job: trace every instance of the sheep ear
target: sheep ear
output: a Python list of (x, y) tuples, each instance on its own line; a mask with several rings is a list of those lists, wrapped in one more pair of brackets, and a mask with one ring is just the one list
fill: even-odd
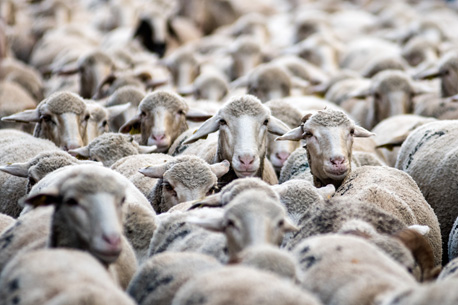
[(374, 148), (380, 149), (378, 148), (384, 148), (390, 150), (388, 151), (392, 151), (394, 147), (400, 147), (406, 139), (408, 135), (408, 133), (405, 134), (401, 135), (400, 135), (384, 143), (378, 145)]
[(194, 86), (193, 85), (189, 85), (189, 86), (182, 87), (178, 89), (178, 94), (182, 95), (183, 96), (188, 96), (194, 94), (195, 90)]
[(228, 172), (230, 168), (230, 164), (228, 160), (223, 160), (222, 162), (211, 165), (210, 164), (211, 170), (219, 179), (221, 177)]
[(278, 119), (272, 116), (271, 116), (269, 120), (269, 122), (267, 126), (269, 133), (281, 136), (288, 132), (290, 129), (285, 123)]
[(223, 232), (224, 230), (224, 220), (221, 216), (221, 218), (204, 218), (206, 219), (195, 217), (188, 217), (186, 220), (187, 223), (193, 224), (214, 232)]
[(426, 225), (412, 225), (407, 228), (415, 231), (423, 236), (427, 235), (430, 231), (430, 227)]
[(28, 204), (34, 207), (44, 206), (53, 204), (57, 204), (60, 203), (60, 197), (58, 194), (58, 190), (53, 188), (50, 188), (43, 192), (28, 197), (23, 200), (23, 203)]
[(155, 178), (162, 178), (164, 174), (167, 170), (167, 164), (165, 163), (166, 164), (155, 165), (146, 167), (139, 169), (139, 172), (148, 177)]
[(154, 90), (155, 89), (160, 86), (162, 86), (166, 84), (170, 81), (168, 78), (163, 78), (165, 79), (160, 79), (156, 80), (152, 79), (146, 82), (145, 86), (148, 90), (150, 88)]
[(15, 163), (4, 166), (0, 166), (0, 171), (19, 177), (23, 177), (26, 178), (28, 177), (28, 173), (29, 165), (28, 163)]
[(193, 135), (188, 138), (183, 144), (184, 145), (190, 144), (200, 139), (205, 137), (209, 134), (215, 132), (219, 130), (219, 120), (220, 120), (219, 116), (214, 116), (209, 119), (203, 123), (203, 125), (199, 127), (200, 128), (196, 130)]
[(186, 114), (186, 119), (192, 121), (197, 122), (201, 122), (207, 120), (212, 117), (212, 115), (202, 111), (195, 109), (189, 109), (187, 113)]
[(212, 207), (212, 208), (216, 207), (220, 207), (222, 206), (220, 194), (215, 194), (208, 196), (201, 200), (196, 200), (195, 203), (187, 210), (191, 210), (204, 207)]
[(365, 88), (361, 88), (357, 89), (350, 93), (348, 97), (351, 98), (365, 98), (371, 95), (371, 92), (370, 87), (363, 87)]
[(438, 77), (441, 75), (439, 69), (436, 67), (434, 67), (421, 72), (414, 76), (414, 79), (418, 80), (422, 79), (423, 80), (430, 80)]
[(375, 136), (375, 134), (367, 130), (360, 126), (356, 126), (355, 129), (354, 136), (357, 137), (366, 137)]
[(139, 145), (138, 153), (139, 152), (141, 154), (149, 154), (155, 152), (157, 150), (157, 146), (155, 145), (149, 146)]
[(285, 217), (284, 220), (284, 227), (285, 232), (295, 232), (299, 230), (292, 222), (288, 217)]
[(235, 89), (243, 87), (246, 87), (248, 84), (248, 76), (246, 75), (244, 75), (235, 80), (230, 83), (230, 87), (231, 89)]
[(130, 101), (129, 103), (119, 105), (108, 107), (106, 108), (108, 112), (108, 116), (109, 120), (110, 120), (116, 117), (122, 113), (128, 110), (131, 105)]
[(329, 199), (334, 195), (336, 190), (334, 185), (333, 184), (329, 184), (324, 187), (318, 188), (317, 187), (317, 191), (320, 197), (322, 197), (324, 200)]
[(298, 127), (293, 129), (281, 136), (276, 138), (275, 141), (289, 140), (294, 141), (298, 141), (302, 139), (303, 132), (301, 127)]
[(141, 123), (141, 120), (139, 115), (137, 115), (135, 116), (123, 125), (120, 127), (119, 132), (121, 133), (125, 133), (136, 134), (141, 133), (140, 127)]
[(86, 159), (90, 157), (90, 151), (88, 147), (89, 146), (84, 146), (86, 147), (82, 147), (75, 149), (69, 150), (68, 153), (73, 156), (79, 158), (86, 158)]
[(32, 110), (27, 110), (5, 117), (4, 117), (0, 120), (10, 122), (15, 122), (30, 123), (39, 122), (40, 118), (40, 115), (38, 109), (34, 109)]
[(79, 73), (80, 70), (78, 65), (76, 64), (78, 63), (73, 63), (75, 64), (68, 65), (56, 71), (53, 72), (59, 74), (57, 75), (66, 76), (73, 75), (77, 73)]
[(415, 95), (431, 93), (435, 93), (436, 91), (435, 89), (430, 87), (425, 84), (416, 82), (416, 83), (413, 84), (413, 91)]
[(293, 76), (295, 77), (291, 77), (291, 81), (292, 87), (304, 90), (310, 89), (311, 84), (310, 83), (310, 82), (301, 78), (297, 77)]

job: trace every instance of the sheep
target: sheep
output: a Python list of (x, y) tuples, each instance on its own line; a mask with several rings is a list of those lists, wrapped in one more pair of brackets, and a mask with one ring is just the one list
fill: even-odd
[(213, 70), (202, 72), (194, 81), (194, 82), (190, 88), (180, 90), (180, 94), (192, 94), (195, 100), (220, 101), (227, 95), (229, 91), (229, 87), (228, 82), (225, 76), (220, 72), (214, 69)]
[(262, 63), (262, 56), (260, 43), (248, 36), (241, 36), (232, 43), (230, 47), (230, 54), (232, 59), (232, 63), (230, 69), (229, 75), (231, 80), (234, 80), (247, 75), (257, 66)]
[[(12, 260), (4, 270), (0, 279), (0, 296), (5, 304), (83, 304), (100, 304), (104, 303), (115, 304), (135, 304), (135, 302), (119, 289), (114, 283), (106, 269), (94, 258), (83, 252), (67, 249), (42, 249), (21, 255)], [(47, 268), (42, 268), (44, 263)]]
[(293, 254), (300, 263), (301, 273), (301, 287), (313, 293), (325, 304), (374, 304), (380, 302), (387, 293), (401, 289), (407, 289), (417, 286), (415, 278), (396, 262), (377, 248), (360, 237), (335, 234), (327, 234), (312, 237), (305, 239), (294, 248)]
[[(58, 148), (51, 142), (47, 140), (35, 138), (26, 133), (18, 131), (6, 129), (2, 129), (0, 132), (0, 144), (2, 148), (0, 155), (0, 164), (5, 165), (9, 163), (24, 162), (43, 152), (51, 152), (58, 151)], [(16, 218), (23, 208), (18, 203), (19, 199), (26, 194), (26, 190), (27, 180), (1, 172), (0, 175), (0, 184), (3, 190), (0, 194), (0, 212)]]
[(247, 82), (247, 93), (255, 96), (260, 99), (260, 101), (264, 103), (270, 100), (289, 96), (291, 93), (291, 89), (292, 85), (290, 76), (286, 70), (279, 65), (269, 64), (259, 66), (250, 73)]
[(314, 114), (309, 114), (303, 117), (301, 125), (275, 140), (299, 140), (304, 139), (307, 146), (307, 158), (310, 170), (313, 176), (314, 185), (320, 187), (332, 183), (337, 189), (351, 169), (353, 137), (369, 137), (374, 134), (357, 125), (342, 112), (328, 109)]
[[(413, 269), (414, 257), (422, 269), (424, 277), (427, 278), (436, 272), (433, 265), (434, 257), (431, 249), (426, 241), (419, 243), (425, 239), (423, 237), (415, 236), (415, 240), (422, 246), (420, 251), (407, 243), (409, 239), (400, 235), (403, 230), (416, 230), (417, 226), (408, 227), (400, 220), (378, 207), (359, 200), (348, 201), (348, 199), (342, 198), (337, 198), (324, 201), (320, 199), (308, 207), (303, 213), (297, 225), (301, 229), (286, 241), (286, 246), (289, 250), (293, 248), (307, 237), (328, 233), (355, 234), (363, 237), (380, 248), (394, 259), (400, 263), (407, 269)], [(428, 255), (421, 256), (424, 252)], [(423, 230), (421, 226), (418, 230)], [(417, 274), (420, 278), (422, 274)]]
[[(36, 102), (21, 86), (14, 82), (8, 81), (2, 81), (0, 84), (0, 116), (5, 117), (24, 110), (34, 108), (36, 107)], [(22, 129), (27, 132), (31, 132), (34, 130), (31, 130), (25, 126), (20, 126), (16, 123), (11, 123), (3, 121), (0, 124), (0, 128), (11, 128)]]
[(221, 268), (222, 264), (213, 257), (197, 253), (175, 252), (163, 252), (152, 257), (141, 266), (132, 279), (127, 291), (140, 305), (147, 304), (156, 304), (161, 305), (170, 304), (177, 291), (188, 281), (198, 274), (202, 274), (209, 271)]
[(217, 180), (229, 170), (229, 165), (227, 161), (222, 162), (210, 165), (198, 157), (194, 156), (171, 157), (167, 155), (158, 154), (144, 156), (140, 155), (136, 155), (124, 158), (113, 164), (111, 168), (119, 172), (129, 178), (149, 200), (152, 206), (157, 213), (164, 213), (175, 205), (181, 202), (200, 199), (214, 192), (217, 188)]
[(229, 204), (224, 207), (224, 216), (222, 217), (205, 219), (191, 218), (187, 221), (213, 231), (225, 233), (227, 239), (228, 255), (231, 260), (236, 258), (237, 254), (247, 247), (264, 244), (281, 245), (284, 233), (297, 230), (297, 229), (286, 216), (285, 208), (280, 204), (279, 200), (273, 200), (270, 196), (266, 196), (264, 191), (256, 190), (245, 190), (234, 198)]
[(0, 212), (0, 234), (1, 234), (9, 227), (15, 223), (15, 219), (10, 216), (9, 216), (5, 214), (1, 214)]
[(397, 169), (388, 167), (372, 166), (365, 166), (356, 169), (349, 173), (341, 185), (336, 191), (334, 197), (339, 197), (359, 200), (376, 206), (396, 217), (406, 225), (421, 225), (428, 226), (431, 231), (425, 236), (434, 252), (434, 265), (440, 265), (442, 256), (442, 238), (438, 219), (432, 207), (428, 204), (414, 180), (407, 174)]
[(76, 157), (93, 160), (93, 161), (102, 162), (105, 167), (111, 167), (115, 162), (124, 157), (132, 155), (152, 153), (156, 150), (156, 146), (142, 146), (135, 142), (133, 136), (108, 132), (97, 137), (86, 146), (71, 150), (68, 153)]
[(146, 93), (139, 89), (135, 87), (131, 86), (125, 86), (115, 90), (113, 94), (109, 96), (105, 104), (106, 108), (123, 104), (130, 103), (129, 108), (121, 114), (117, 116), (112, 116), (108, 123), (110, 131), (117, 132), (123, 124), (127, 122), (128, 119), (134, 116), (137, 110), (138, 106), (146, 94)]
[(410, 66), (420, 69), (424, 66), (433, 65), (438, 59), (438, 50), (436, 46), (425, 38), (416, 37), (409, 40), (404, 46), (402, 51), (402, 55), (404, 59), (408, 62)]
[(28, 110), (2, 118), (2, 121), (24, 122), (31, 123), (37, 123), (34, 132), (34, 136), (38, 138), (48, 139), (64, 150), (74, 149), (82, 146), (86, 144), (85, 137), (86, 126), (90, 116), (86, 108), (86, 104), (78, 95), (68, 92), (59, 92), (50, 96), (44, 100), (33, 110)]
[[(278, 176), (280, 173), (281, 169), (288, 158), (294, 150), (298, 147), (298, 143), (292, 142), (278, 142), (274, 141), (275, 137), (271, 134), (268, 134), (268, 140), (267, 155), (275, 170)], [(301, 123), (302, 114), (297, 110), (289, 104), (280, 100), (273, 100), (265, 104), (271, 111), (272, 115), (288, 125), (289, 128), (293, 128), (297, 126)]]
[(165, 91), (157, 91), (146, 95), (139, 105), (137, 115), (124, 124), (119, 131), (123, 133), (141, 133), (140, 145), (157, 145), (157, 152), (166, 152), (179, 135), (188, 129), (186, 119), (197, 120), (197, 121), (208, 118), (208, 116), (199, 112), (192, 111), (181, 97), (174, 93)]
[(419, 79), (429, 79), (439, 77), (441, 82), (441, 97), (449, 97), (458, 94), (458, 90), (456, 87), (456, 71), (458, 66), (457, 64), (458, 58), (456, 52), (451, 51), (443, 55), (435, 67), (428, 69), (417, 74), (415, 77)]
[(399, 115), (388, 118), (378, 123), (372, 130), (375, 134), (375, 140), (377, 144), (377, 147), (383, 155), (387, 165), (393, 167), (395, 166), (400, 147), (409, 134), (417, 128), (429, 122), (435, 121), (435, 118), (428, 118), (411, 114)]
[(205, 141), (201, 141), (194, 144), (194, 154), (204, 155), (207, 162), (214, 163), (229, 160), (232, 169), (219, 180), (224, 184), (231, 181), (237, 177), (260, 177), (271, 185), (278, 182), (272, 166), (266, 158), (267, 148), (267, 132), (274, 134), (281, 134), (289, 129), (285, 124), (271, 115), (270, 110), (251, 94), (232, 98), (218, 113), (209, 119), (192, 135), (186, 134), (176, 140), (179, 146), (176, 150), (184, 154), (191, 154), (193, 145), (188, 145), (214, 132), (219, 131), (218, 135)]
[(342, 107), (350, 112), (351, 115), (361, 122), (363, 127), (370, 129), (385, 118), (396, 115), (411, 113), (414, 111), (413, 96), (423, 93), (431, 92), (431, 89), (419, 83), (414, 83), (410, 77), (403, 71), (391, 70), (385, 70), (372, 77), (370, 86), (364, 88), (360, 87), (351, 94), (352, 97), (368, 97), (368, 101), (360, 101), (364, 104), (359, 110), (353, 110), (349, 107), (356, 107), (353, 103), (347, 104), (343, 102)]
[(446, 243), (449, 239), (449, 236), (458, 212), (455, 207), (454, 199), (456, 192), (454, 188), (449, 186), (452, 181), (443, 178), (446, 177), (454, 177), (454, 173), (453, 168), (455, 167), (454, 150), (456, 122), (452, 120), (450, 121), (441, 121), (433, 122), (423, 125), (411, 132), (401, 147), (395, 167), (405, 172), (411, 176), (436, 214), (440, 224), (440, 228), (443, 241), (443, 262), (447, 263), (447, 247)]
[(174, 84), (179, 90), (184, 87), (191, 85), (199, 73), (199, 69), (197, 59), (192, 49), (186, 46), (176, 49), (174, 52), (167, 56), (164, 60), (165, 65), (169, 68), (173, 78)]
[(238, 267), (227, 267), (208, 272), (188, 281), (177, 293), (171, 304), (175, 305), (188, 304), (223, 304), (234, 303), (243, 305), (246, 304), (298, 304), (317, 305), (322, 304), (311, 294), (302, 290), (274, 275), (251, 268), (236, 266)]

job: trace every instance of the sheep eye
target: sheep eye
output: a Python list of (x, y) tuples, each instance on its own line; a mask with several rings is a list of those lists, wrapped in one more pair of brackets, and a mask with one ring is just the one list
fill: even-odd
[(183, 110), (178, 110), (177, 113), (179, 115), (184, 115), (185, 114)]
[(43, 115), (42, 117), (41, 115), (41, 120), (42, 120), (47, 123), (53, 123), (54, 125), (54, 122), (51, 117), (50, 115)]
[(305, 137), (312, 137), (313, 135), (313, 133), (309, 131), (306, 131), (304, 134)]
[(380, 99), (381, 97), (380, 93), (376, 92), (375, 91), (374, 96), (376, 99)]
[(219, 122), (220, 126), (223, 125), (227, 125), (227, 122), (223, 119), (222, 118)]
[(69, 198), (71, 199), (66, 200), (66, 204), (70, 206), (74, 206), (78, 205), (77, 199), (76, 201), (74, 198)]
[(351, 129), (350, 131), (350, 135), (352, 135), (353, 136), (355, 132), (355, 129)]
[(230, 228), (230, 227), (234, 228), (235, 226), (235, 225), (234, 221), (229, 219), (226, 224), (226, 228)]
[(146, 115), (146, 114), (143, 110), (140, 115), (140, 116), (145, 117)]
[(270, 120), (266, 119), (263, 124), (263, 125), (267, 126), (269, 122), (269, 121)]
[(219, 188), (215, 185), (216, 186), (212, 186), (208, 191), (206, 194), (206, 196), (208, 196), (214, 194), (218, 189)]
[(105, 119), (102, 123), (102, 126), (105, 127), (109, 124), (108, 123)]
[(126, 197), (123, 197), (120, 202), (121, 206), (122, 205), (125, 203)]
[(89, 114), (85, 116), (84, 120), (87, 121), (90, 119), (90, 115)]
[(446, 76), (450, 74), (450, 71), (449, 70), (445, 70), (441, 73), (445, 76)]
[(284, 225), (284, 220), (283, 219), (278, 222), (278, 227), (283, 227)]
[(166, 191), (171, 193), (171, 195), (176, 197), (177, 195), (177, 194), (173, 187), (168, 183), (164, 183), (163, 186)]

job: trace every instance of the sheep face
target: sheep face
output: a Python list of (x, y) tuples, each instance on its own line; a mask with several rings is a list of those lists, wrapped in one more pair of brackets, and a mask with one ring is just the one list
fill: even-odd
[(113, 63), (110, 58), (106, 55), (99, 52), (94, 53), (81, 59), (79, 63), (80, 83), (80, 95), (84, 98), (90, 98), (94, 96), (97, 92), (97, 87), (106, 77), (112, 73), (113, 69)]
[(269, 244), (278, 246), (282, 243), (285, 232), (298, 230), (286, 216), (285, 209), (280, 203), (278, 199), (275, 200), (260, 190), (246, 190), (235, 197), (225, 208), (224, 215), (222, 218), (208, 219), (189, 219), (189, 222), (199, 225), (211, 230), (222, 232), (226, 235), (229, 254), (233, 258), (242, 250), (252, 246)]
[(259, 44), (255, 42), (252, 38), (246, 37), (240, 37), (234, 44), (230, 52), (232, 57), (231, 76), (233, 80), (248, 74), (254, 68), (262, 62), (262, 57), (261, 48)]
[(124, 186), (110, 175), (96, 173), (93, 169), (91, 173), (79, 172), (69, 176), (61, 185), (46, 188), (26, 199), (25, 203), (35, 206), (54, 204), (56, 208), (53, 217), (52, 231), (50, 241), (50, 247), (76, 247), (82, 250), (87, 250), (102, 262), (109, 264), (117, 259), (122, 249), (121, 243), (122, 225), (122, 205), (125, 200)]
[(176, 138), (188, 128), (186, 119), (199, 120), (205, 120), (210, 116), (191, 110), (183, 99), (175, 93), (163, 91), (156, 91), (146, 96), (142, 101), (139, 106), (138, 114), (120, 128), (120, 132), (141, 133), (141, 140), (140, 144), (149, 146), (153, 145), (157, 146), (157, 152), (166, 152)]
[(237, 176), (241, 178), (244, 177), (261, 176), (267, 148), (267, 132), (278, 134), (285, 130), (289, 129), (283, 122), (271, 116), (270, 110), (266, 106), (262, 105), (258, 99), (253, 96), (248, 95), (240, 97), (234, 98), (214, 116), (205, 122), (184, 144), (188, 144), (219, 130), (217, 160), (229, 160), (232, 168)]
[(277, 139), (280, 140), (297, 140), (304, 139), (306, 144), (309, 163), (316, 187), (329, 184), (334, 184), (337, 188), (350, 171), (351, 169), (352, 146), (354, 137), (367, 137), (373, 135), (363, 128), (355, 125), (343, 112), (332, 110), (320, 111), (314, 115), (310, 114), (303, 117), (303, 124), (289, 133)]
[(278, 176), (280, 173), (281, 169), (286, 161), (293, 151), (299, 147), (299, 142), (279, 142), (275, 141), (275, 136), (271, 134), (268, 134), (268, 140), (267, 155), (269, 160), (272, 164)]
[(261, 67), (251, 75), (248, 84), (248, 93), (253, 95), (259, 98), (263, 103), (273, 99), (276, 99), (288, 96), (290, 95), (291, 87), (291, 81), (289, 76), (286, 71), (279, 67), (273, 66), (264, 66), (266, 67)]
[(93, 104), (88, 104), (87, 106), (89, 117), (86, 130), (86, 142), (90, 142), (96, 138), (104, 133), (109, 131), (108, 123), (109, 115), (108, 110), (103, 107), (99, 105)]

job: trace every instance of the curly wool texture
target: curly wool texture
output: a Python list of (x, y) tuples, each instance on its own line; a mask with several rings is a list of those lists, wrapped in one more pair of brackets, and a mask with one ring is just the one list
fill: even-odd
[(142, 111), (149, 112), (153, 111), (158, 107), (163, 107), (175, 111), (182, 110), (186, 112), (189, 108), (187, 104), (184, 99), (177, 94), (172, 92), (164, 91), (156, 91), (151, 93), (144, 97), (139, 106), (139, 110)]
[(123, 86), (115, 91), (108, 99), (106, 105), (107, 107), (124, 104), (129, 102), (132, 104), (130, 105), (138, 106), (142, 100), (144, 98), (145, 94), (143, 91), (136, 87), (132, 86)]
[(139, 145), (134, 141), (132, 136), (116, 133), (105, 133), (94, 139), (88, 146), (90, 156), (97, 156), (99, 160), (103, 162), (104, 166), (111, 166), (115, 162), (120, 159), (127, 156), (139, 154)]
[(186, 187), (192, 189), (196, 189), (203, 185), (207, 185), (209, 181), (213, 181), (213, 183), (216, 183), (217, 179), (216, 175), (211, 171), (209, 164), (202, 159), (197, 156), (186, 156), (178, 157), (168, 162), (167, 163), (167, 168), (166, 174), (169, 179), (171, 178), (175, 181), (179, 181), (181, 183)]
[(86, 109), (86, 105), (83, 99), (76, 94), (69, 92), (58, 92), (53, 94), (49, 97), (40, 103), (38, 106), (39, 111), (42, 112), (46, 107), (46, 110), (58, 115), (64, 113), (71, 112), (79, 115), (83, 113)]
[(335, 127), (346, 124), (351, 124), (352, 122), (351, 121), (346, 114), (341, 111), (339, 111), (331, 109), (325, 109), (327, 110), (319, 111), (313, 115), (307, 120), (306, 120), (305, 124), (309, 124), (309, 123), (321, 125), (327, 127)]
[(234, 198), (239, 194), (247, 190), (259, 190), (263, 191), (265, 195), (275, 200), (279, 199), (278, 195), (274, 192), (266, 182), (259, 178), (253, 177), (241, 179), (236, 179), (230, 183), (225, 186), (219, 194), (221, 206), (227, 205)]
[(291, 128), (295, 128), (301, 124), (302, 115), (300, 111), (295, 108), (291, 106), (292, 105), (281, 100), (273, 100), (264, 104), (271, 110), (271, 115), (279, 119), (283, 122), (287, 124)]
[(263, 106), (260, 100), (256, 97), (252, 95), (242, 95), (244, 96), (234, 97), (228, 102), (223, 109), (225, 112), (235, 117), (240, 117), (244, 115), (253, 116), (258, 116), (263, 114), (268, 115), (270, 114), (270, 110)]

